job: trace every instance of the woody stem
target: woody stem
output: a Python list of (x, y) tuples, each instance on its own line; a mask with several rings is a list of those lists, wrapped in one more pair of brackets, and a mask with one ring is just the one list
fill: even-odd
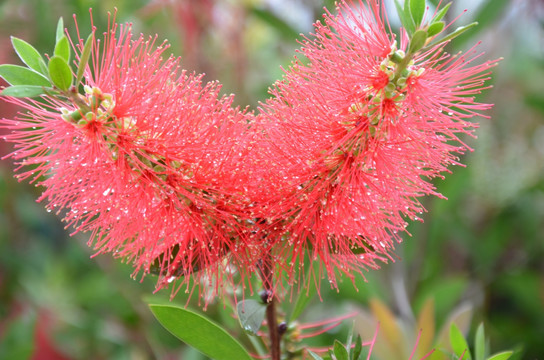
[(402, 74), (407, 67), (410, 62), (413, 58), (413, 54), (409, 51), (405, 56), (400, 62), (397, 66), (392, 82), (396, 85), (398, 80), (402, 75)]
[(280, 338), (278, 330), (277, 316), (275, 302), (276, 304), (276, 300), (273, 296), (267, 306), (266, 313), (269, 330), (269, 335), (271, 346), (271, 360), (280, 360)]
[(280, 336), (277, 319), (277, 313), (276, 306), (277, 300), (274, 293), (273, 284), (273, 279), (272, 262), (267, 260), (262, 269), (262, 273), (264, 286), (267, 296), (267, 302), (266, 315), (269, 333), (271, 360), (280, 360), (281, 356), (280, 347)]

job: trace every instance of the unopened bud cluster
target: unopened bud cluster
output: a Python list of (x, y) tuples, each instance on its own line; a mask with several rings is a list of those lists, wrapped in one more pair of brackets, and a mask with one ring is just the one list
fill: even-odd
[(78, 107), (75, 110), (71, 111), (66, 108), (60, 108), (62, 118), (66, 121), (75, 124), (80, 127), (84, 127), (91, 122), (98, 121), (104, 123), (111, 122), (113, 111), (115, 107), (115, 103), (111, 94), (102, 92), (98, 87), (91, 87), (85, 84), (84, 89), (85, 95), (77, 94), (75, 96), (75, 102)]

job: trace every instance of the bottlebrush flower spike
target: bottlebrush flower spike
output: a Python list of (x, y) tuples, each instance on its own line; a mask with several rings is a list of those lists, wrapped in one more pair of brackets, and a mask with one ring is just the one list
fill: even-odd
[[(155, 38), (132, 38), (130, 25), (111, 24), (102, 41), (93, 40), (90, 61), (84, 72), (85, 95), (79, 95), (75, 87), (54, 96), (45, 96), (39, 101), (24, 98), (2, 97), (28, 110), (14, 119), (1, 119), (0, 124), (13, 132), (4, 139), (15, 144), (15, 151), (8, 156), (16, 160), (19, 180), (27, 179), (46, 189), (39, 200), (46, 200), (48, 210), (64, 215), (64, 221), (76, 231), (89, 231), (92, 235), (88, 243), (100, 253), (109, 252), (134, 264), (136, 272), (159, 274), (158, 289), (179, 278), (180, 285), (188, 284), (188, 275), (200, 270), (208, 277), (207, 292), (218, 292), (223, 279), (231, 280), (227, 266), (239, 265), (242, 272), (246, 263), (238, 215), (245, 203), (237, 168), (243, 153), (235, 150), (247, 126), (247, 114), (232, 107), (232, 97), (219, 97), (220, 86), (216, 83), (202, 84), (201, 76), (191, 75), (179, 70), (179, 59), (162, 57), (167, 45), (155, 46)], [(78, 57), (82, 56), (84, 41), (79, 37), (76, 45)]]
[(267, 199), (264, 213), (270, 214), (267, 222), (283, 228), (283, 236), (276, 236), (274, 262), (280, 271), (286, 269), (291, 281), (296, 281), (294, 263), (303, 264), (307, 251), (311, 260), (319, 260), (334, 287), (337, 274), (346, 273), (349, 277), (367, 267), (378, 268), (377, 260), (386, 261), (390, 259), (395, 242), (401, 242), (399, 234), (405, 231), (408, 219), (417, 220), (424, 209), (417, 199), (425, 195), (441, 196), (429, 181), (447, 171), (448, 165), (459, 164), (458, 155), (469, 149), (457, 136), (471, 133), (477, 125), (469, 120), (492, 105), (477, 102), (473, 97), (482, 91), (496, 61), (475, 64), (479, 56), (473, 49), (466, 54), (451, 55), (443, 52), (444, 43), (424, 48), (437, 37), (423, 28), (416, 30), (411, 38), (402, 30), (399, 45), (390, 29), (383, 4), (376, 1), (340, 1), (335, 15), (327, 12), (322, 23), (315, 23), (315, 36), (304, 39), (300, 52), (305, 58), (295, 61), (271, 91), (273, 97), (264, 104), (259, 118), (268, 136), (270, 172), (266, 177), (270, 182), (268, 186), (278, 190)]

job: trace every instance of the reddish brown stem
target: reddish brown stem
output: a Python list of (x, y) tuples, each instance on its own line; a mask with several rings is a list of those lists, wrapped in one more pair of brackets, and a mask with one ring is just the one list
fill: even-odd
[(267, 260), (263, 265), (261, 270), (263, 282), (265, 290), (267, 304), (266, 315), (269, 332), (270, 348), (271, 360), (280, 360), (281, 356), (280, 342), (281, 338), (278, 326), (276, 305), (277, 301), (276, 297), (274, 293), (272, 262)]
[(276, 308), (276, 300), (274, 296), (272, 296), (268, 303), (266, 311), (267, 321), (269, 329), (269, 334), (271, 350), (271, 360), (280, 360), (280, 335), (278, 329), (277, 317)]

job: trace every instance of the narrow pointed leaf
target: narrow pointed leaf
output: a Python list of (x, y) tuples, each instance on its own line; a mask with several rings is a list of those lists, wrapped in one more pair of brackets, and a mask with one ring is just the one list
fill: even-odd
[(413, 54), (420, 50), (425, 44), (425, 43), (427, 39), (427, 32), (423, 30), (417, 30), (412, 37), (409, 47), (409, 53)]
[(362, 347), (362, 339), (360, 335), (358, 335), (355, 342), (355, 346), (352, 355), (353, 355), (352, 360), (358, 360), (363, 348)]
[(406, 20), (404, 14), (405, 14), (404, 11), (403, 7), (399, 1), (400, 0), (394, 0), (395, 5), (397, 12), (398, 15), (401, 21), (401, 24), (405, 27), (406, 27), (405, 22), (406, 24)]
[(409, 0), (410, 13), (414, 22), (416, 27), (418, 27), (421, 23), (423, 19), (426, 5), (424, 0)]
[(94, 32), (87, 37), (84, 47), (81, 54), (80, 59), (78, 66), (76, 80), (76, 85), (79, 84), (83, 76), (86, 67), (89, 60), (92, 48), (93, 40), (94, 36)]
[(337, 340), (335, 340), (333, 350), (334, 348), (334, 354), (337, 360), (349, 360), (349, 356), (347, 351), (343, 344), (341, 343)]
[(404, 0), (404, 16), (406, 20), (406, 22), (404, 25), (409, 34), (411, 35), (415, 32), (416, 28), (416, 26), (410, 10), (409, 1), (410, 0)]
[(45, 62), (43, 58), (40, 58), (39, 61), (39, 66), (40, 70), (39, 72), (48, 78), (49, 78), (49, 72), (48, 67)]
[(315, 287), (310, 286), (308, 291), (300, 291), (294, 306), (293, 312), (289, 318), (289, 321), (293, 321), (297, 319), (303, 312), (306, 307), (316, 294)]
[(513, 352), (511, 351), (507, 351), (505, 352), (499, 353), (492, 356), (487, 359), (488, 360), (507, 360), (512, 356)]
[(63, 35), (57, 42), (55, 46), (54, 53), (55, 56), (58, 56), (62, 58), (67, 62), (65, 63), (69, 63), (70, 59), (70, 45), (67, 37)]
[(475, 345), (475, 360), (485, 360), (485, 355), (486, 351), (485, 347), (485, 339), (484, 326), (482, 322), (478, 327), (477, 331), (476, 331), (474, 347)]
[(160, 305), (149, 305), (152, 312), (159, 322), (172, 334), (209, 357), (216, 360), (230, 360), (234, 359), (245, 360), (252, 360), (252, 358), (239, 342), (236, 340), (221, 327), (201, 315), (186, 309), (174, 306)]
[(447, 3), (443, 8), (438, 11), (434, 17), (431, 22), (437, 22), (441, 20), (446, 14), (450, 7), (452, 3), (452, 2)]
[(469, 304), (461, 304), (456, 308), (452, 311), (445, 324), (439, 334), (438, 339), (435, 343), (442, 344), (449, 344), (450, 328), (454, 323), (458, 329), (463, 329), (460, 331), (468, 332), (469, 327), (472, 322), (473, 312), (473, 307)]
[[(294, 305), (292, 308), (292, 312), (287, 316), (288, 322), (294, 321), (302, 314), (304, 310), (317, 293), (315, 286), (303, 286), (304, 291), (300, 291)], [(310, 261), (310, 265), (306, 268), (305, 279), (311, 279), (316, 274), (313, 274), (314, 270), (314, 267)]]
[(266, 310), (266, 305), (252, 299), (248, 299), (243, 301), (242, 301), (237, 304), (237, 312), (238, 318), (243, 329), (247, 332), (256, 336), (263, 322), (265, 316)]
[(446, 24), (442, 21), (438, 21), (440, 22), (435, 22), (430, 25), (427, 30), (427, 35), (430, 37), (434, 36), (438, 34), (444, 29), (445, 25)]
[(351, 352), (353, 341), (353, 334), (355, 325), (355, 321), (353, 321), (353, 325), (352, 325), (348, 334), (347, 342), (346, 345), (346, 349), (348, 349), (349, 356), (349, 360), (353, 360), (353, 353)]
[(30, 68), (38, 72), (41, 72), (40, 61), (41, 59), (43, 61), (42, 57), (38, 51), (31, 45), (25, 41), (21, 39), (12, 36), (11, 38), (12, 44), (16, 52), (21, 60)]
[(42, 75), (28, 68), (16, 65), (4, 64), (0, 66), (0, 77), (4, 78), (10, 85), (29, 85), (44, 86), (48, 87), (51, 85), (48, 79)]
[(399, 18), (400, 18), (402, 26), (407, 30), (410, 35), (414, 32), (415, 28), (414, 22), (410, 14), (408, 3), (407, 4), (408, 0), (405, 0), (404, 8), (399, 1), (400, 0), (395, 0), (395, 4)]
[(450, 328), (450, 343), (455, 354), (459, 357), (464, 353), (463, 360), (471, 360), (471, 355), (466, 340), (461, 332), (457, 326), (453, 322)]
[(3, 89), (0, 95), (5, 96), (10, 96), (22, 98), (23, 97), (36, 97), (45, 94), (44, 87), (40, 86), (30, 85), (14, 85)]
[(393, 358), (402, 358), (402, 348), (403, 334), (394, 314), (392, 312), (383, 302), (376, 298), (374, 298), (369, 301), (371, 310), (375, 317), (380, 323), (380, 334), (387, 343), (390, 349)]
[(423, 357), (428, 351), (432, 347), (435, 336), (435, 310), (434, 297), (428, 297), (421, 309), (418, 316), (417, 323), (417, 327), (416, 332), (421, 330), (421, 334), (417, 349), (417, 353), (419, 357)]
[(50, 77), (54, 85), (59, 89), (65, 91), (69, 89), (72, 83), (73, 76), (70, 68), (64, 59), (58, 56), (53, 56), (49, 62), (49, 71)]
[(56, 42), (58, 42), (64, 35), (64, 28), (63, 19), (61, 16), (57, 24), (56, 33)]
[(432, 47), (450, 40), (460, 35), (470, 29), (478, 25), (478, 22), (474, 22), (465, 26), (462, 26), (458, 28), (453, 32), (445, 37), (436, 41), (432, 42), (428, 47)]

